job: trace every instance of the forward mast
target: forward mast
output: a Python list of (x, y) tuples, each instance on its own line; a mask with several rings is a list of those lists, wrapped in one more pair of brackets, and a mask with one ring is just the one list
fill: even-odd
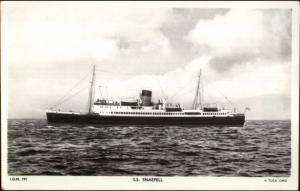
[(93, 71), (91, 83), (89, 95), (88, 104), (88, 113), (91, 114), (92, 112), (92, 108), (94, 103), (94, 99), (95, 83), (95, 65), (93, 65)]

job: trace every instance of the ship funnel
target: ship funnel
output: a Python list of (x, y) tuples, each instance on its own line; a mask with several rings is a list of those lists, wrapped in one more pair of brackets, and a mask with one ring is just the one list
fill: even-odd
[(152, 98), (152, 92), (148, 90), (142, 90), (142, 93), (140, 94), (140, 98), (142, 101), (142, 106), (151, 106), (152, 104), (151, 100)]

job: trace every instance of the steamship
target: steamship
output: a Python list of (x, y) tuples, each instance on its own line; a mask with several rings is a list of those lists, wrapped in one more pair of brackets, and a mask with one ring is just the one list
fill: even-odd
[(152, 92), (149, 90), (142, 90), (137, 100), (133, 101), (117, 101), (106, 99), (94, 99), (95, 83), (95, 66), (93, 66), (93, 70), (88, 102), (89, 104), (88, 112), (61, 111), (56, 109), (49, 109), (46, 113), (48, 123), (70, 123), (114, 125), (230, 125), (243, 126), (245, 119), (244, 113), (240, 113), (233, 111), (216, 107), (206, 107), (202, 106), (201, 101), (200, 83), (201, 75), (201, 69), (198, 76), (197, 88), (193, 104), (192, 109), (183, 109), (180, 104), (175, 104), (169, 103), (164, 99), (160, 99), (156, 102), (152, 102)]

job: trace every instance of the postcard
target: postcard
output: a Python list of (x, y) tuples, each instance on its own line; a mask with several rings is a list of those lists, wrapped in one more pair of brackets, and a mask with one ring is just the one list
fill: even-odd
[(7, 190), (294, 190), (298, 188), (299, 142), (299, 2), (198, 2), (190, 1), (140, 2), (128, 1), (120, 2), (46, 1), (10, 2), (1, 2), (1, 143), (2, 189)]

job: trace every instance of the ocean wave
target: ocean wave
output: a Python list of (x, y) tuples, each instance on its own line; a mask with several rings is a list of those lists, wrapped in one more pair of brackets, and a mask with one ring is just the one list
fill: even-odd
[(10, 175), (104, 175), (108, 176), (141, 175), (174, 176), (241, 176), (254, 177), (267, 176), (272, 177), (289, 176), (291, 166), (290, 121), (247, 121), (244, 127), (219, 127), (215, 126), (193, 127), (167, 126), (156, 127), (146, 126), (125, 126), (81, 125), (49, 124), (44, 120), (29, 120), (8, 120), (8, 169)]

